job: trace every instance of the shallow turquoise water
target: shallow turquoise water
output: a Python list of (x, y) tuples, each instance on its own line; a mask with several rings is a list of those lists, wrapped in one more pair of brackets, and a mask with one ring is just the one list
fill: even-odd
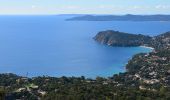
[(101, 45), (97, 43), (92, 39), (97, 33), (97, 32), (109, 29), (116, 30), (133, 33), (140, 33), (148, 35), (155, 35), (159, 34), (163, 32), (169, 31), (170, 27), (170, 22), (137, 22), (105, 21), (99, 22), (91, 21), (93, 22), (83, 21), (64, 21), (64, 19), (71, 16), (0, 16), (0, 72), (4, 73), (9, 72), (15, 73), (21, 75), (26, 75), (28, 72), (28, 76), (48, 75), (51, 76), (79, 76), (83, 75), (87, 77), (91, 77), (102, 76), (104, 77), (111, 76), (116, 73), (122, 72), (126, 71), (125, 70), (124, 66), (133, 55), (142, 52), (148, 52), (152, 50), (140, 47), (112, 47)]

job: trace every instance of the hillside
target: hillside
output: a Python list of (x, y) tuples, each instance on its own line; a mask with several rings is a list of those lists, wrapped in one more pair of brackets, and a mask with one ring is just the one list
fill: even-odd
[(149, 45), (157, 49), (169, 49), (170, 47), (170, 32), (165, 32), (167, 33), (164, 33), (160, 35), (156, 36), (152, 38), (152, 41)]

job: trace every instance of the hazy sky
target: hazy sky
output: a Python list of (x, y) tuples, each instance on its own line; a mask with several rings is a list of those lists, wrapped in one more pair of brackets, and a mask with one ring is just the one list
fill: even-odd
[(0, 0), (0, 14), (45, 14), (170, 14), (170, 0)]

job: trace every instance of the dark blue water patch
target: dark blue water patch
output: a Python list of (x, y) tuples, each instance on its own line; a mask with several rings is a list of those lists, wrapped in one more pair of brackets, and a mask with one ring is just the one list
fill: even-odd
[(116, 73), (123, 72), (125, 71), (125, 65), (131, 57), (135, 54), (142, 52), (150, 52), (151, 50), (146, 48), (138, 47), (112, 47), (101, 45), (97, 43), (92, 39), (97, 33), (97, 32), (109, 29), (116, 30), (138, 34), (138, 33), (142, 33), (148, 35), (156, 35), (165, 31), (169, 31), (170, 27), (170, 22), (118, 22), (114, 21), (108, 22), (101, 21), (103, 22), (75, 21), (65, 21), (67, 16), (4, 16), (0, 16), (0, 72), (4, 73), (9, 72), (15, 73), (21, 75), (26, 75), (27, 72), (29, 76), (40, 76), (44, 75), (55, 76), (79, 76), (83, 75), (87, 77), (92, 77), (101, 76), (106, 77), (111, 76)]

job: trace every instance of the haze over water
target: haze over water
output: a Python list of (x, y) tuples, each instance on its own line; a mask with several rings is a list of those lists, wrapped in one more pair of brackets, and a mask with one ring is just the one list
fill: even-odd
[(170, 30), (170, 22), (145, 22), (113, 21), (65, 21), (65, 19), (72, 16), (0, 16), (0, 72), (3, 73), (10, 72), (15, 73), (21, 75), (26, 75), (27, 72), (29, 76), (40, 76), (44, 75), (55, 76), (79, 76), (83, 75), (87, 77), (91, 77), (102, 76), (104, 77), (111, 76), (116, 73), (122, 72), (126, 71), (124, 67), (130, 58), (135, 54), (143, 52), (148, 52), (152, 50), (140, 47), (111, 47), (103, 45), (97, 43), (92, 39), (99, 31), (108, 30), (115, 30), (132, 33), (138, 34), (139, 33), (153, 36)]

